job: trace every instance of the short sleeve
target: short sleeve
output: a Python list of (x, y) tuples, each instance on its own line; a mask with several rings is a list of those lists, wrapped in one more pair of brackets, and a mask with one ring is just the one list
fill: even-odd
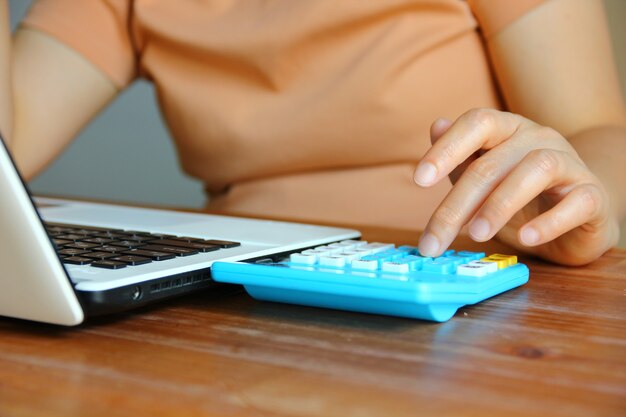
[(136, 60), (129, 32), (129, 26), (130, 0), (37, 0), (32, 5), (22, 23), (24, 27), (36, 29), (50, 35), (77, 52), (91, 62), (98, 68), (120, 89), (129, 84), (136, 75)]
[(488, 39), (496, 34), (535, 7), (547, 1), (546, 0), (467, 0), (470, 7), (473, 13), (476, 17), (482, 30), (484, 37)]

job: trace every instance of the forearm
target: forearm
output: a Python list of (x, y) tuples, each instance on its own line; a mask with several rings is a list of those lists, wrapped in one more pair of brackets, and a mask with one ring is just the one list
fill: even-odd
[(0, 0), (0, 131), (4, 137), (5, 141), (9, 141), (12, 134), (13, 123), (12, 98), (13, 92), (11, 78), (11, 38), (9, 13), (7, 0)]
[(576, 133), (568, 138), (571, 143), (590, 170), (601, 180), (610, 196), (611, 200), (611, 206), (618, 222), (626, 220), (626, 177), (626, 126), (601, 126)]

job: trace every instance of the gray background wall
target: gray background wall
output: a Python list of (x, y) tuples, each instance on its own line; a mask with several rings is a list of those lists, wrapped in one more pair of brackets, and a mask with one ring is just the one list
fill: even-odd
[[(83, 131), (63, 155), (42, 174), (30, 184), (35, 193), (83, 197), (181, 207), (201, 207), (205, 201), (201, 183), (184, 175), (179, 168), (174, 150), (167, 131), (158, 113), (153, 89), (149, 83), (141, 81), (133, 85)], [(626, 98), (626, 0), (605, 0), (617, 63), (621, 78), (623, 94)], [(11, 20), (15, 26), (29, 6), (32, 0), (10, 0)], [(621, 246), (626, 247), (626, 223), (623, 228)]]

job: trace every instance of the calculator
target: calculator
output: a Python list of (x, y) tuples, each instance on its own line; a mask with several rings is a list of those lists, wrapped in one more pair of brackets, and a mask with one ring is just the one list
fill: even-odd
[(460, 307), (476, 303), (526, 283), (529, 278), (529, 270), (512, 255), (450, 250), (435, 258), (422, 256), (417, 247), (356, 240), (348, 240), (293, 253), (281, 259), (267, 259), (254, 262), (215, 262), (211, 268), (212, 279), (217, 282), (241, 284), (254, 299), (403, 317), (441, 322), (449, 320)]

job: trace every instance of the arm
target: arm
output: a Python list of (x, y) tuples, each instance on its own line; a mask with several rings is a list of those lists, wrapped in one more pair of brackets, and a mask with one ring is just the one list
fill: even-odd
[(626, 213), (626, 200), (618, 185), (626, 180), (626, 113), (613, 63), (601, 1), (583, 0), (551, 0), (536, 8), (490, 39), (488, 45), (495, 71), (508, 108), (517, 114), (485, 109), (470, 110), (454, 122), (441, 120), (434, 123), (430, 133), (434, 143), (416, 170), (416, 183), (428, 187), (449, 174), (456, 185), (433, 214), (420, 243), (420, 249), (430, 255), (439, 254), (452, 241), (463, 225), (469, 223), (470, 236), (481, 242), (495, 236), (518, 249), (564, 264), (577, 265), (590, 262), (618, 242), (620, 222)]
[(6, 0), (0, 0), (0, 128), (24, 177), (30, 179), (55, 158), (87, 122), (99, 112), (118, 92), (113, 83), (92, 64), (74, 51), (44, 33), (27, 29), (18, 29), (11, 40), (8, 22), (8, 6)]

